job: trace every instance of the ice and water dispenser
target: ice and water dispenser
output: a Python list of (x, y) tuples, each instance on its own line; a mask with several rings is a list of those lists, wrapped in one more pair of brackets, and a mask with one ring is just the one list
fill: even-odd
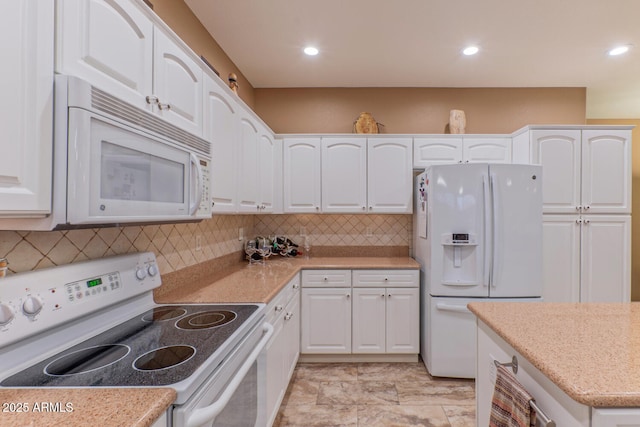
[(443, 247), (443, 268), (442, 273), (443, 284), (456, 285), (477, 285), (480, 271), (480, 251), (478, 245), (477, 234), (466, 232), (464, 233), (445, 233), (441, 235), (441, 243)]

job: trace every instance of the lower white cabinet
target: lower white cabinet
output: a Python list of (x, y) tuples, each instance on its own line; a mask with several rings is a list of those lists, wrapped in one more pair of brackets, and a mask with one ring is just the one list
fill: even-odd
[(592, 412), (592, 422), (591, 427), (635, 427), (640, 426), (640, 408), (622, 408), (618, 409), (608, 408), (594, 408)]
[(630, 264), (631, 226), (630, 217), (626, 215), (543, 215), (543, 299), (548, 302), (630, 302), (630, 288), (631, 268)]
[(419, 288), (398, 288), (390, 287), (388, 288), (353, 288), (352, 353), (419, 353)]
[(302, 274), (302, 301), (301, 354), (418, 354), (419, 347), (419, 270), (305, 270)]
[(274, 333), (266, 348), (266, 403), (268, 418), (268, 426), (272, 425), (276, 417), (299, 356), (300, 340), (300, 280), (297, 274), (267, 306), (267, 321), (274, 326)]
[(351, 288), (306, 288), (303, 281), (301, 308), (302, 312), (301, 333), (301, 353), (305, 354), (340, 354), (351, 353)]

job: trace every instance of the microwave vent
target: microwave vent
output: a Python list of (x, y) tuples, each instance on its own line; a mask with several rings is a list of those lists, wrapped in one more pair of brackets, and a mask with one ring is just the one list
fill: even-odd
[(209, 155), (211, 154), (211, 144), (207, 141), (163, 120), (152, 114), (136, 107), (113, 96), (97, 88), (92, 86), (91, 91), (91, 106), (95, 109), (132, 124), (170, 139), (179, 144), (196, 150)]

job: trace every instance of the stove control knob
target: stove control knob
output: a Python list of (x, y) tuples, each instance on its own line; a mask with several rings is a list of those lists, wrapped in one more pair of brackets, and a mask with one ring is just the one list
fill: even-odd
[(143, 280), (147, 275), (146, 269), (142, 268), (138, 268), (136, 271), (136, 276), (139, 280)]
[(23, 313), (28, 316), (34, 316), (40, 312), (43, 306), (42, 301), (37, 297), (33, 296), (29, 296), (23, 303), (22, 308)]
[(0, 326), (6, 325), (7, 324), (12, 321), (14, 317), (14, 313), (11, 307), (5, 304), (0, 304)]
[(149, 275), (150, 276), (152, 277), (157, 275), (158, 271), (156, 264), (152, 264), (148, 266), (147, 271)]

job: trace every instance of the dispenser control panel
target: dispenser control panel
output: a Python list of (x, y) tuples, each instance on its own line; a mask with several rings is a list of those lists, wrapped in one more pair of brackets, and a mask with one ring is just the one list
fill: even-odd
[(477, 236), (473, 233), (446, 233), (441, 236), (441, 243), (444, 245), (450, 245), (454, 246), (463, 245), (477, 245)]

